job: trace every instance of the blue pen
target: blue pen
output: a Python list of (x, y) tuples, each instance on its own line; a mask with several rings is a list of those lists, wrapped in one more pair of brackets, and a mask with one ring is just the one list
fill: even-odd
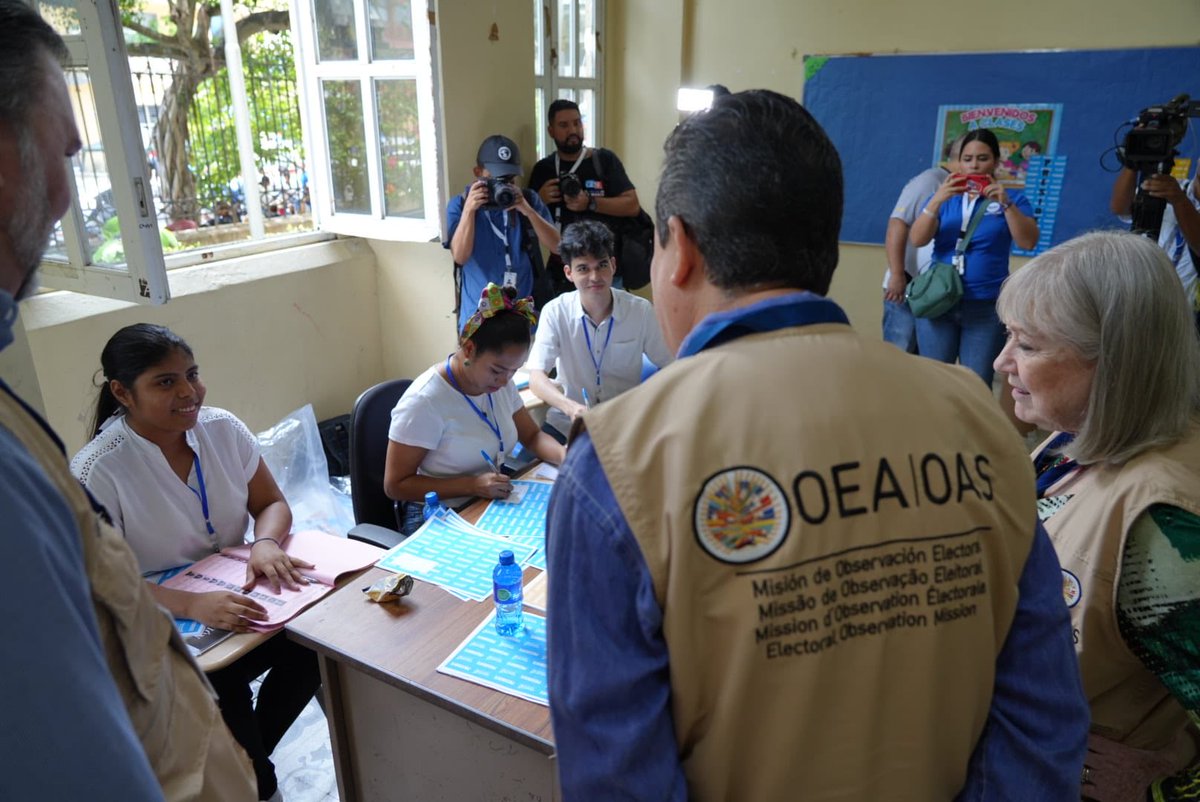
[(501, 473), (495, 461), (485, 450), (481, 449), (480, 453), (490, 467), (494, 473)]
[(590, 408), (591, 406), (591, 402), (586, 388), (581, 388), (582, 396), (584, 401), (585, 407)]

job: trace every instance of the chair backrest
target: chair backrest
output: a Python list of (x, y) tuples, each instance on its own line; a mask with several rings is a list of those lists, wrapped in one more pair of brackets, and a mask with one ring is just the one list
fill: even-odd
[(355, 403), (351, 416), (349, 458), (353, 509), (356, 523), (369, 523), (396, 530), (398, 526), (393, 500), (384, 495), (383, 484), (391, 411), (412, 382), (407, 379), (385, 381), (372, 387), (361, 394)]

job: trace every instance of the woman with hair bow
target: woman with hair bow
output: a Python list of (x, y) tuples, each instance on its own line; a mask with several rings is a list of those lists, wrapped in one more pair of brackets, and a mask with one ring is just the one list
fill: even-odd
[(489, 283), (483, 290), (477, 311), (468, 320), (461, 331), (458, 350), (417, 377), (393, 409), (383, 486), (387, 496), (405, 503), (402, 532), (409, 535), (422, 525), (424, 495), (435, 490), (443, 501), (454, 508), (474, 497), (506, 498), (512, 490), (511, 480), (497, 469), (518, 442), (544, 461), (559, 465), (565, 455), (565, 448), (540, 430), (525, 408), (511, 377), (526, 361), (532, 342), (532, 329), (537, 320), (531, 297), (517, 299), (514, 289)]

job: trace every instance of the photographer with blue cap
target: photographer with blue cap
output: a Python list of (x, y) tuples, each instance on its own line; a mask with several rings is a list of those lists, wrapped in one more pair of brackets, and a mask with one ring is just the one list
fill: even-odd
[(534, 295), (535, 271), (542, 272), (540, 247), (544, 246), (556, 254), (560, 237), (548, 209), (535, 193), (521, 190), (515, 181), (522, 173), (519, 150), (515, 142), (502, 135), (491, 135), (480, 146), (474, 171), (475, 181), (449, 202), (447, 210), (448, 247), (454, 259), (457, 300), (457, 329), (461, 329), (475, 308), (475, 301), (488, 283), (515, 288), (519, 297)]

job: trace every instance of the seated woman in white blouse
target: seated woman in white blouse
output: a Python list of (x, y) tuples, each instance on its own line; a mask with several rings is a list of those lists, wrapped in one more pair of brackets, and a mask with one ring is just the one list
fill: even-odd
[(403, 533), (410, 534), (421, 526), (425, 493), (435, 490), (444, 503), (456, 507), (473, 497), (504, 498), (512, 491), (509, 478), (496, 470), (518, 442), (542, 460), (558, 465), (565, 456), (565, 448), (540, 429), (524, 407), (511, 377), (526, 361), (532, 341), (531, 329), (536, 320), (531, 298), (515, 299), (515, 290), (487, 284), (476, 311), (462, 329), (459, 349), (417, 377), (393, 409), (383, 486), (388, 497), (405, 502)]
[[(72, 459), (71, 470), (103, 505), (135, 554), (145, 575), (189, 564), (223, 548), (243, 543), (252, 517), (254, 537), (245, 590), (263, 577), (277, 593), (282, 584), (294, 589), (305, 581), (298, 570), (312, 565), (288, 557), (279, 546), (292, 524), (291, 510), (262, 458), (255, 438), (241, 421), (225, 410), (203, 406), (206, 391), (189, 345), (168, 329), (149, 324), (137, 324), (120, 329), (107, 343), (100, 358), (105, 379), (97, 404), (94, 439)], [(254, 763), (260, 799), (271, 799), (278, 791), (270, 754), (321, 683), (315, 654), (283, 637), (273, 637), (226, 668), (209, 673), (225, 722)], [(249, 621), (265, 619), (265, 608), (248, 596), (229, 591), (197, 593), (169, 589), (150, 582), (151, 593), (175, 616), (197, 620), (212, 627), (245, 632)], [(269, 669), (253, 706), (249, 682)]]

